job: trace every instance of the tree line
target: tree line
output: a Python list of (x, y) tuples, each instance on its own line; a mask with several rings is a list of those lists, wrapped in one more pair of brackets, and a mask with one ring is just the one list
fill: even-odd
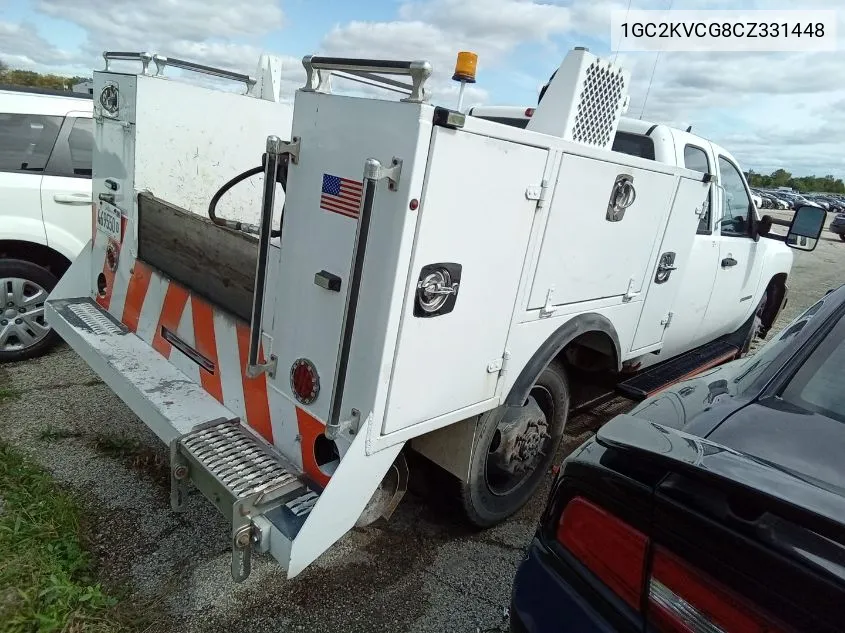
[(69, 77), (53, 74), (37, 73), (39, 72), (16, 69), (12, 69), (4, 62), (0, 59), (0, 84), (34, 87), (47, 88), (59, 90), (72, 90), (73, 85), (86, 81), (91, 79), (79, 76)]
[(794, 177), (789, 171), (778, 169), (768, 175), (760, 174), (750, 170), (745, 174), (750, 186), (764, 188), (790, 187), (802, 193), (812, 192), (837, 193), (845, 193), (845, 184), (842, 179), (838, 179), (831, 175), (827, 175), (823, 177), (811, 176)]

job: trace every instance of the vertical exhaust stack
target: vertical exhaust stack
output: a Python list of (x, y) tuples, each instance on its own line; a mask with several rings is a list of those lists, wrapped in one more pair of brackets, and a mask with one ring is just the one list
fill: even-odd
[(589, 146), (611, 149), (621, 116), (627, 109), (629, 98), (630, 73), (621, 67), (590, 54), (586, 48), (578, 47), (569, 52), (551, 79), (540, 102), (525, 129), (558, 137)]

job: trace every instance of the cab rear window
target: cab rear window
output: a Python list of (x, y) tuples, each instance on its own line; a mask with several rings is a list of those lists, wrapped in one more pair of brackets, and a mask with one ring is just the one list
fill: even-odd
[(655, 152), (653, 140), (647, 136), (617, 131), (612, 148), (612, 150), (618, 152), (651, 160), (655, 160)]

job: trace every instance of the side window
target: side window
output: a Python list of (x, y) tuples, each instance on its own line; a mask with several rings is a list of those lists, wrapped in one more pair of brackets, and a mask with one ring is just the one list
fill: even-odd
[(54, 150), (44, 173), (50, 175), (63, 177), (92, 178), (93, 134), (93, 126), (92, 119), (82, 117), (76, 118), (68, 117), (59, 136)]
[(62, 117), (37, 115), (0, 113), (0, 171), (42, 173), (46, 165), (62, 124)]
[(88, 118), (77, 118), (74, 122), (68, 138), (68, 144), (70, 152), (70, 165), (74, 176), (91, 177), (92, 173), (93, 139), (93, 130), (92, 119)]
[(737, 168), (725, 158), (720, 156), (719, 160), (720, 182), (723, 191), (722, 202), (722, 217), (720, 228), (722, 235), (747, 236), (748, 223), (751, 201), (744, 186), (742, 178)]
[[(706, 152), (701, 148), (687, 144), (684, 149), (684, 164), (685, 168), (705, 173), (712, 173), (708, 158)], [(711, 234), (711, 216), (712, 188), (706, 199), (704, 213), (701, 215), (697, 230), (698, 234)]]

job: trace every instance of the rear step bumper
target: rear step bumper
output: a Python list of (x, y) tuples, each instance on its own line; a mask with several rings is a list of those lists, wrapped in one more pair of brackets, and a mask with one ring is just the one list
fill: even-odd
[(231, 521), (232, 575), (239, 582), (249, 575), (251, 550), (271, 553), (292, 579), (356, 524), (388, 471), (395, 469), (402, 442), (370, 454), (366, 451), (367, 433), (356, 433), (328, 484), (321, 492), (310, 488), (296, 465), (291, 465), (277, 450), (245, 425), (228, 409), (86, 295), (91, 289), (91, 252), (89, 243), (52, 291), (44, 307), (47, 322), (157, 436), (171, 448), (171, 503), (175, 510), (181, 510), (189, 481)]
[(46, 310), (48, 322), (150, 429), (171, 448), (171, 504), (174, 510), (182, 510), (189, 481), (231, 521), (232, 563), (231, 570), (234, 581), (242, 581), (250, 574), (251, 550), (270, 551), (287, 570), (293, 539), (319, 496), (299, 479), (299, 474), (270, 445), (240, 422), (236, 416), (88, 297), (67, 299), (47, 299)]

